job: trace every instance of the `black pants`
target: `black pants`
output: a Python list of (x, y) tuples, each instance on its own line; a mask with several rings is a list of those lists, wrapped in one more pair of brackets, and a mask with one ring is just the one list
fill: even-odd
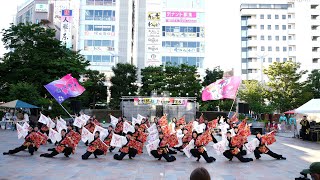
[[(60, 153), (55, 150), (57, 149), (49, 149), (53, 151), (49, 154), (50, 153), (41, 154), (40, 157), (48, 157), (50, 158), (55, 156), (59, 154)], [(65, 157), (69, 157), (69, 154), (70, 156), (72, 152), (72, 148), (71, 147), (67, 147), (61, 152), (64, 153)]]
[(34, 147), (30, 145), (29, 147), (22, 145), (21, 146), (16, 148), (12, 150), (9, 150), (8, 153), (11, 154), (15, 154), (26, 149), (28, 149), (29, 152), (32, 156), (35, 150)]
[(152, 150), (151, 153), (154, 158), (158, 158), (158, 160), (161, 160), (162, 156), (163, 157), (165, 158), (167, 162), (172, 162), (176, 160), (177, 159), (173, 156), (169, 156), (169, 155), (170, 154), (166, 153), (159, 154), (157, 150)]
[(237, 155), (232, 154), (230, 150), (226, 150), (223, 154), (225, 157), (231, 161), (235, 155), (235, 157), (237, 157), (240, 162), (249, 162), (254, 160), (251, 158), (244, 158), (241, 153), (240, 151)]
[[(267, 154), (272, 157), (276, 159), (281, 159), (282, 157), (282, 155), (277, 154), (273, 152), (270, 150), (265, 154)], [(263, 154), (257, 149), (255, 149), (254, 152), (255, 158), (257, 159), (261, 158), (261, 154)]]
[(112, 146), (111, 146), (109, 149), (110, 153), (111, 152), (116, 148)]
[(199, 159), (196, 160), (199, 161), (199, 160), (201, 157), (201, 156), (205, 159), (207, 163), (211, 163), (216, 160), (214, 157), (209, 157), (206, 151), (205, 151), (202, 153), (199, 152), (198, 149), (191, 149), (190, 152), (194, 158), (195, 157)]
[(168, 147), (169, 152), (167, 153), (172, 154), (177, 154), (177, 152), (173, 150), (172, 150), (169, 148)]
[(134, 158), (138, 152), (136, 149), (130, 148), (129, 149), (128, 153), (126, 153), (121, 152), (120, 154), (116, 154), (114, 155), (114, 159), (119, 160), (121, 160), (128, 154), (130, 159)]
[(309, 140), (309, 134), (306, 134), (306, 131), (300, 131), (300, 135), (303, 140)]
[[(98, 155), (103, 155), (104, 153), (102, 150), (98, 149), (96, 149), (93, 153), (96, 159)], [(82, 159), (85, 160), (89, 158), (89, 157), (92, 153), (93, 152), (86, 151), (86, 153), (82, 155)]]

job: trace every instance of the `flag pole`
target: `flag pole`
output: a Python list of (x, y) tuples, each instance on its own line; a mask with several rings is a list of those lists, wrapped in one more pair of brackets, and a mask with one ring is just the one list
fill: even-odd
[(65, 111), (74, 121), (74, 118), (72, 116), (65, 108), (62, 104), (58, 103)]
[(237, 89), (235, 97), (233, 101), (232, 105), (228, 114), (228, 119), (229, 117), (235, 102), (237, 98), (237, 95), (239, 90), (240, 84), (239, 87)]

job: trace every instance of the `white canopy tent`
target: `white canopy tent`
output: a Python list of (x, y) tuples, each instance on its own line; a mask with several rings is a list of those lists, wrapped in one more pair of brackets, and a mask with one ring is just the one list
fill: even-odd
[(295, 110), (295, 113), (305, 114), (310, 113), (320, 113), (320, 99), (313, 99), (309, 101)]

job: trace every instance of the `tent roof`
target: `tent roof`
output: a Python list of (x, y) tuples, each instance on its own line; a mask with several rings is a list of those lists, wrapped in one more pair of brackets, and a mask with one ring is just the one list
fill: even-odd
[(15, 108), (40, 108), (36, 106), (35, 106), (19, 100), (13, 100), (15, 101), (8, 102), (0, 105), (0, 107)]
[(292, 110), (284, 112), (284, 114), (295, 114), (297, 112), (295, 110)]
[(320, 99), (312, 99), (295, 110), (296, 113), (320, 113)]

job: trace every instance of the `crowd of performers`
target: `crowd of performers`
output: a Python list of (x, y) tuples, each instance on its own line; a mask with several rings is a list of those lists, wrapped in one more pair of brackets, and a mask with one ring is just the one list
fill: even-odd
[[(158, 160), (164, 159), (168, 162), (172, 162), (176, 160), (175, 154), (181, 153), (189, 158), (193, 157), (198, 161), (202, 158), (209, 164), (217, 160), (208, 154), (207, 148), (212, 148), (208, 146), (211, 141), (215, 152), (224, 156), (230, 161), (235, 157), (242, 162), (249, 162), (254, 160), (245, 156), (253, 152), (256, 159), (260, 159), (262, 154), (266, 154), (278, 160), (285, 160), (286, 158), (271, 151), (268, 147), (276, 141), (274, 132), (263, 135), (258, 131), (255, 138), (248, 143), (248, 138), (251, 134), (249, 125), (246, 118), (239, 123), (237, 118), (234, 115), (231, 119), (218, 118), (209, 122), (204, 119), (203, 115), (197, 120), (186, 123), (184, 116), (178, 120), (174, 117), (169, 124), (166, 115), (160, 118), (154, 118), (154, 122), (150, 123), (149, 119), (141, 116), (140, 121), (136, 119), (132, 122), (121, 117), (117, 118), (111, 116), (112, 124), (106, 129), (102, 128), (96, 118), (82, 114), (79, 118), (84, 116), (82, 125), (69, 124), (59, 118), (45, 123), (42, 119), (38, 126), (33, 127), (26, 124), (27, 133), (24, 135), (25, 141), (21, 146), (2, 154), (7, 155), (14, 154), (27, 149), (31, 155), (47, 142), (54, 143), (56, 147), (48, 149), (48, 153), (41, 154), (40, 157), (51, 158), (62, 153), (66, 157), (74, 154), (81, 139), (87, 147), (86, 152), (82, 155), (82, 159), (86, 160), (93, 154), (95, 158), (101, 155), (106, 155), (108, 151), (111, 152), (118, 148), (119, 152), (112, 157), (116, 160), (121, 160), (128, 155), (128, 158), (132, 159), (143, 153), (143, 147), (146, 146), (148, 154)], [(221, 136), (221, 141), (217, 141), (216, 136)]]

